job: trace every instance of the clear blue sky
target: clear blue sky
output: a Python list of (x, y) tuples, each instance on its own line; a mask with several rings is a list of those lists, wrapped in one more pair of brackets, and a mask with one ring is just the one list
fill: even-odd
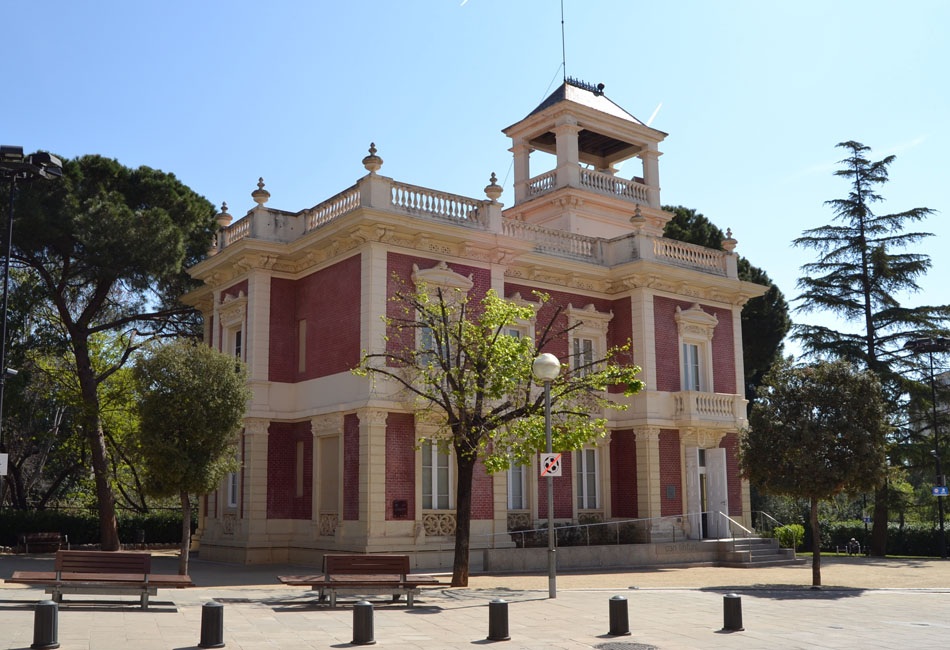
[[(512, 203), (509, 143), (500, 130), (527, 115), (562, 79), (561, 17), (559, 0), (247, 1), (56, 1), (3, 3), (4, 92), (0, 105), (0, 141), (71, 157), (89, 153), (108, 155), (129, 166), (146, 165), (171, 172), (217, 205), (225, 200), (236, 218), (253, 205), (249, 195), (262, 175), (275, 208), (294, 211), (314, 205), (354, 183), (365, 171), (359, 163), (373, 140), (385, 162), (382, 173), (397, 180), (479, 198), (492, 170), (507, 182), (502, 202)], [(565, 0), (567, 74), (593, 83), (604, 82), (607, 96), (645, 122), (662, 105), (651, 126), (669, 133), (659, 164), (663, 202), (695, 208), (739, 239), (739, 252), (767, 271), (791, 300), (800, 266), (813, 256), (789, 245), (803, 230), (828, 223), (833, 216), (823, 201), (846, 196), (849, 187), (831, 174), (844, 154), (834, 144), (853, 139), (872, 147), (872, 160), (896, 153), (881, 213), (926, 206), (940, 211), (921, 228), (937, 234), (920, 248), (934, 259), (922, 293), (905, 300), (908, 305), (950, 303), (950, 258), (946, 253), (950, 214), (950, 86), (948, 82), (950, 3), (939, 0), (896, 3), (871, 0), (828, 2)]]

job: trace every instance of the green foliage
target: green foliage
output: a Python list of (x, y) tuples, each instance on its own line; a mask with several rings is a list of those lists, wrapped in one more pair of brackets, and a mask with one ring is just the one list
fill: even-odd
[[(99, 540), (97, 513), (93, 510), (51, 510), (0, 510), (0, 546), (15, 548), (18, 535), (31, 532), (57, 532), (67, 535), (71, 545), (97, 544)], [(135, 544), (140, 530), (144, 532), (146, 544), (177, 544), (181, 542), (182, 529), (180, 509), (163, 509), (140, 513), (120, 510), (117, 517), (120, 540), (125, 544)], [(192, 522), (192, 531), (198, 527), (196, 515)]]
[(930, 256), (916, 252), (902, 252), (932, 235), (926, 232), (906, 231), (907, 227), (932, 215), (933, 209), (918, 207), (898, 213), (879, 215), (872, 211), (872, 205), (883, 200), (876, 188), (888, 181), (888, 168), (896, 157), (892, 155), (874, 163), (864, 157), (871, 149), (859, 142), (849, 141), (836, 145), (850, 153), (835, 174), (848, 180), (852, 189), (847, 197), (826, 202), (834, 211), (836, 223), (808, 230), (793, 243), (820, 253), (817, 261), (804, 265), (798, 285), (802, 292), (796, 299), (802, 312), (826, 311), (859, 325), (856, 331), (835, 330), (830, 327), (804, 324), (795, 326), (795, 335), (809, 353), (840, 357), (874, 371), (887, 389), (901, 375), (901, 345), (907, 340), (946, 331), (950, 310), (948, 305), (907, 308), (899, 303), (900, 295), (919, 291), (917, 280), (931, 268)]
[(793, 366), (790, 360), (783, 360), (768, 373), (750, 412), (750, 427), (741, 444), (741, 463), (743, 474), (760, 489), (766, 492), (810, 499), (826, 500), (843, 491), (854, 492), (876, 488), (884, 478), (886, 433), (885, 410), (879, 382), (872, 373), (855, 371), (846, 362), (820, 362), (806, 366)]
[(147, 493), (157, 496), (174, 496), (186, 492), (200, 495), (211, 491), (227, 472), (234, 470), (234, 449), (250, 393), (246, 385), (246, 373), (240, 361), (205, 346), (183, 341), (158, 347), (137, 360), (133, 373), (138, 395), (139, 441), (145, 475), (144, 483)]
[(779, 542), (780, 547), (784, 548), (799, 549), (804, 538), (805, 529), (803, 525), (799, 524), (790, 524), (774, 528), (773, 535)]

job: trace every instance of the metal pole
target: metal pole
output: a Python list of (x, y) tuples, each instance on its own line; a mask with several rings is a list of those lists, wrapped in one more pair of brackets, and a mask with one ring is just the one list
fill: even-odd
[[(553, 477), (549, 471), (547, 478), (547, 507), (548, 529), (548, 568), (549, 598), (556, 599), (556, 549), (554, 523), (554, 498)], [(549, 456), (553, 453), (551, 423), (551, 380), (544, 380), (546, 452)]]
[[(946, 482), (942, 479), (942, 473), (940, 453), (938, 421), (936, 401), (935, 375), (934, 370), (933, 349), (929, 350), (930, 374), (930, 378), (932, 397), (932, 409), (934, 433), (934, 454), (936, 463), (937, 481), (941, 485)], [(943, 501), (944, 497), (937, 495), (940, 536), (939, 546), (940, 552), (940, 557), (945, 560), (948, 556), (944, 520), (944, 506)]]
[[(12, 245), (14, 210), (14, 198), (16, 187), (16, 172), (10, 175), (9, 202), (9, 207), (6, 240), (7, 245), (3, 268), (3, 279), (2, 314), (2, 329), (0, 329), (0, 454), (6, 450), (3, 442), (3, 413), (6, 376), (6, 351), (8, 308), (9, 278), (10, 260), (12, 253)], [(2, 510), (5, 497), (6, 477), (0, 475), (0, 510)]]

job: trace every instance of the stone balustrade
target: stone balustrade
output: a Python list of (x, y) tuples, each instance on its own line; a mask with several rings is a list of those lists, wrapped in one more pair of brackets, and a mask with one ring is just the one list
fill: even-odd
[(641, 204), (648, 204), (648, 186), (642, 183), (617, 177), (610, 174), (581, 168), (580, 181), (583, 187), (604, 194), (626, 199)]
[(551, 170), (528, 181), (528, 196), (535, 196), (543, 194), (556, 188), (556, 170)]
[(672, 394), (674, 402), (674, 419), (678, 421), (701, 420), (735, 421), (743, 411), (738, 409), (744, 399), (741, 395), (712, 393), (693, 391), (683, 391)]
[[(382, 176), (371, 175), (363, 178), (358, 183), (313, 207), (295, 214), (277, 211), (261, 206), (250, 211), (245, 217), (222, 229), (217, 239), (219, 251), (247, 237), (269, 241), (285, 241), (319, 228), (361, 207), (404, 213), (500, 233), (507, 237), (534, 243), (537, 252), (611, 266), (639, 259), (648, 259), (722, 276), (734, 277), (728, 253), (674, 240), (633, 234), (606, 240), (501, 217), (500, 204), (471, 198), (398, 182)], [(645, 202), (647, 186), (601, 173), (586, 171), (584, 177), (603, 191)], [(541, 193), (556, 180), (554, 171), (532, 179), (532, 187)]]

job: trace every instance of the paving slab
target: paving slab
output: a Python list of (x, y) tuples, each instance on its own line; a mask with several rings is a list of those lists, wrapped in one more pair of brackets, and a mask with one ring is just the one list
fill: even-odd
[[(547, 575), (473, 576), (466, 588), (425, 589), (412, 610), (385, 597), (371, 597), (375, 646), (415, 650), (443, 650), (491, 645), (506, 649), (589, 649), (604, 650), (794, 648), (946, 648), (950, 643), (950, 562), (938, 560), (904, 560), (844, 557), (823, 559), (823, 589), (811, 589), (811, 566), (740, 569), (705, 567), (560, 573), (556, 600), (548, 598)], [(137, 598), (73, 596), (58, 609), (58, 640), (63, 650), (190, 650), (198, 647), (203, 604), (214, 601), (223, 604), (225, 648), (244, 650), (353, 647), (354, 599), (343, 599), (335, 610), (317, 602), (309, 589), (280, 585), (275, 576), (306, 568), (284, 565), (238, 566), (192, 560), (190, 574), (198, 586), (187, 590), (160, 590), (147, 611), (139, 609)], [(0, 648), (26, 650), (32, 643), (35, 602), (48, 598), (42, 589), (3, 584), (0, 588)], [(510, 641), (489, 641), (489, 602), (506, 600)], [(52, 564), (52, 556), (7, 556), (0, 556), (0, 579), (26, 566), (39, 569)], [(609, 637), (611, 597), (625, 598), (631, 635)], [(723, 630), (725, 595), (739, 595), (743, 631)], [(177, 560), (170, 554), (156, 554), (156, 571), (175, 572)]]

